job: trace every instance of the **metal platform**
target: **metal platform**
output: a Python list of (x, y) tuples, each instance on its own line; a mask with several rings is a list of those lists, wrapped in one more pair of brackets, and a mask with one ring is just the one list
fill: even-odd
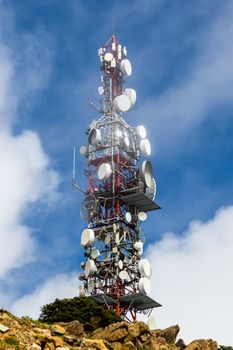
[[(142, 293), (135, 293), (137, 294), (133, 294), (125, 295), (120, 297), (120, 303), (124, 304), (127, 308), (132, 309), (136, 309), (139, 311), (148, 309), (152, 309), (157, 307), (161, 307), (162, 305), (155, 301), (153, 299), (146, 295)], [(104, 305), (108, 306), (117, 304), (117, 301), (109, 296), (104, 294), (98, 294), (87, 297), (90, 299), (95, 303), (99, 305)]]
[(101, 293), (102, 294), (97, 294), (89, 296), (87, 297), (90, 299), (95, 303), (99, 305), (105, 305), (107, 306), (112, 305), (116, 305), (117, 303), (118, 302), (114, 299), (105, 294)]
[(120, 198), (124, 204), (135, 206), (141, 211), (145, 211), (144, 212), (155, 210), (157, 209), (161, 209), (161, 208), (158, 204), (148, 197), (145, 193), (141, 192), (138, 192), (127, 195), (125, 195)]
[(121, 303), (125, 303), (129, 308), (134, 308), (140, 311), (142, 310), (151, 309), (158, 307), (161, 307), (162, 305), (155, 301), (153, 299), (146, 295), (142, 293), (135, 293), (137, 294), (133, 294), (122, 296), (120, 297), (120, 301)]

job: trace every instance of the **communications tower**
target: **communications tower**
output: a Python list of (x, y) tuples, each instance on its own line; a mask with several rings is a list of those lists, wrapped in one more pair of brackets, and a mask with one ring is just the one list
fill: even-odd
[[(153, 175), (152, 163), (147, 159), (151, 153), (150, 143), (146, 136), (146, 129), (142, 125), (135, 127), (128, 124), (123, 117), (125, 113), (132, 109), (136, 101), (136, 90), (124, 87), (125, 81), (132, 73), (132, 67), (127, 55), (126, 47), (121, 45), (113, 34), (106, 44), (100, 47), (98, 53), (100, 60), (100, 85), (98, 89), (100, 100), (98, 110), (100, 114), (97, 119), (93, 121), (86, 131), (87, 137), (87, 145), (80, 148), (80, 153), (86, 157), (87, 165), (85, 172), (88, 181), (88, 185), (81, 209), (81, 218), (87, 221), (87, 228), (81, 233), (81, 244), (84, 249), (85, 261), (81, 263), (82, 273), (78, 276), (83, 283), (83, 291), (97, 303), (115, 310), (117, 314), (128, 320), (135, 320), (138, 312), (150, 313), (154, 307), (161, 305), (149, 297), (150, 289), (151, 268), (148, 260), (143, 258), (143, 247), (145, 238), (142, 232), (141, 224), (147, 219), (147, 212), (161, 208), (154, 200), (156, 192), (156, 185)], [(73, 178), (73, 187), (78, 187), (75, 183)]]

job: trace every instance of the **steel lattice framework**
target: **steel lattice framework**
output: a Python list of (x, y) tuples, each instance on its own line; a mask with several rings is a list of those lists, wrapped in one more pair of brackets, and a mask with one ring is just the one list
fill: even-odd
[[(147, 211), (161, 208), (154, 202), (155, 188), (155, 182), (152, 176), (152, 168), (149, 161), (145, 161), (139, 167), (140, 154), (149, 155), (150, 151), (149, 141), (145, 137), (145, 129), (141, 126), (136, 128), (129, 125), (123, 118), (123, 112), (132, 108), (134, 103), (132, 95), (136, 91), (132, 89), (124, 90), (124, 79), (127, 75), (131, 75), (131, 64), (126, 58), (127, 53), (126, 48), (121, 46), (113, 34), (108, 42), (98, 50), (101, 63), (101, 86), (99, 87), (100, 101), (99, 111), (101, 115), (99, 119), (92, 122), (87, 131), (88, 138), (87, 147), (82, 146), (80, 152), (87, 157), (87, 166), (85, 173), (88, 179), (88, 186), (81, 210), (81, 217), (89, 222), (87, 228), (82, 232), (81, 243), (85, 250), (84, 254), (86, 261), (80, 264), (84, 271), (80, 274), (79, 278), (84, 281), (83, 289), (96, 301), (116, 310), (117, 314), (129, 319), (129, 314), (134, 320), (138, 311), (149, 310), (160, 305), (147, 296), (149, 290), (148, 283), (151, 273), (149, 263), (146, 259), (142, 259), (144, 237), (139, 219), (144, 220)], [(126, 107), (129, 99), (130, 107)], [(121, 100), (116, 100), (120, 96)]]

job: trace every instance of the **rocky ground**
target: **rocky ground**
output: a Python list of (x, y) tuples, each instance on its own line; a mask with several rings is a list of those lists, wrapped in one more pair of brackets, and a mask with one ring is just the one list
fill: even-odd
[(150, 331), (147, 325), (142, 322), (136, 322), (129, 324), (124, 321), (112, 324), (104, 329), (98, 329), (91, 333), (86, 334), (83, 329), (83, 325), (77, 321), (48, 325), (31, 320), (27, 318), (18, 318), (6, 311), (0, 309), (0, 350), (70, 350), (68, 349), (77, 350), (137, 350), (135, 349), (155, 350), (217, 350), (218, 346), (216, 342), (212, 340), (196, 340), (186, 345), (182, 339), (176, 340), (180, 327), (176, 325), (163, 330), (156, 330)]

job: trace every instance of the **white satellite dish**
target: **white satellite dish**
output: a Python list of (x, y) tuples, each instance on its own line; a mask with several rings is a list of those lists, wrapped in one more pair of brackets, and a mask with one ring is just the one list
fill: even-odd
[(80, 273), (78, 276), (78, 278), (81, 282), (82, 281), (86, 280), (86, 277), (84, 273)]
[(152, 187), (154, 191), (153, 194), (153, 199), (152, 197), (153, 201), (155, 197), (157, 192), (157, 185), (155, 180), (154, 177), (152, 181), (153, 181)]
[(123, 268), (123, 261), (121, 260), (119, 260), (117, 266), (118, 264), (119, 269), (122, 270)]
[(80, 264), (80, 268), (84, 269), (85, 267), (85, 262), (81, 262)]
[(81, 235), (81, 245), (85, 247), (88, 246), (92, 245), (93, 241), (94, 243), (95, 236), (94, 231), (91, 229), (84, 229)]
[(156, 192), (157, 188), (155, 179), (153, 177), (152, 182), (152, 183), (151, 187), (147, 188), (146, 191), (146, 195), (153, 200), (155, 199)]
[(99, 250), (94, 248), (93, 250), (92, 248), (90, 255), (93, 260), (97, 259), (100, 255), (100, 251)]
[(135, 105), (136, 101), (136, 92), (135, 90), (130, 88), (126, 88), (124, 92), (125, 95), (129, 98), (131, 103), (131, 107), (129, 108), (131, 108)]
[(110, 62), (113, 58), (113, 54), (109, 52), (110, 53), (106, 53), (104, 56), (104, 60), (108, 62)]
[(140, 146), (139, 144), (140, 149), (143, 154), (143, 155), (148, 156), (152, 155), (151, 154), (151, 147), (150, 143), (148, 139), (142, 139), (140, 142)]
[(132, 216), (130, 212), (126, 212), (125, 217), (126, 220), (129, 224), (132, 220)]
[(121, 112), (126, 112), (130, 109), (131, 105), (131, 103), (130, 99), (125, 95), (123, 94), (116, 97), (115, 96), (114, 102), (114, 106), (116, 111)]
[(137, 134), (141, 139), (145, 139), (147, 134), (145, 127), (143, 125), (139, 125), (136, 129)]
[(79, 286), (79, 297), (85, 297), (86, 293), (85, 295), (85, 290), (83, 286)]
[(130, 143), (128, 136), (125, 136), (124, 141), (124, 145), (127, 147), (129, 147)]
[(143, 243), (140, 239), (138, 242), (137, 240), (134, 244), (134, 248), (138, 251), (142, 250), (143, 248)]
[(121, 272), (120, 270), (119, 276), (122, 281), (126, 281), (129, 282), (131, 280), (129, 275), (127, 271), (126, 270), (122, 270)]
[(111, 237), (108, 235), (107, 235), (104, 240), (104, 242), (107, 246), (111, 241)]
[(84, 272), (86, 277), (93, 275), (95, 273), (97, 269), (95, 263), (92, 259), (88, 259), (85, 266)]
[(81, 155), (85, 155), (87, 152), (87, 147), (85, 146), (81, 146), (80, 149), (80, 153)]
[(155, 317), (151, 315), (148, 319), (147, 323), (150, 331), (155, 330), (157, 327), (156, 321)]
[(145, 315), (146, 315), (150, 312), (150, 308), (149, 310), (147, 309), (145, 309), (141, 311), (143, 312), (142, 313)]
[(94, 288), (94, 281), (93, 280), (89, 280), (87, 283), (87, 289), (90, 294), (93, 290)]
[(141, 168), (141, 173), (142, 179), (147, 187), (152, 187), (153, 185), (153, 170), (152, 165), (150, 161), (143, 161)]
[(141, 293), (148, 294), (151, 292), (151, 285), (149, 279), (147, 277), (143, 277), (139, 279), (139, 290)]
[(138, 215), (138, 219), (141, 221), (145, 221), (147, 218), (147, 214), (144, 212), (139, 212)]
[(111, 67), (115, 68), (116, 66), (116, 60), (114, 57), (111, 61)]
[(142, 277), (151, 277), (151, 267), (149, 261), (146, 259), (142, 259), (139, 261), (138, 268), (139, 266), (139, 271)]
[(99, 168), (98, 171), (98, 176), (99, 180), (106, 180), (112, 173), (112, 169), (110, 164), (108, 163), (102, 163)]
[(101, 138), (101, 134), (100, 130), (96, 128), (92, 128), (89, 134), (88, 138), (88, 142), (92, 145), (96, 145), (100, 142)]
[(96, 288), (101, 288), (102, 286), (102, 281), (101, 280), (97, 280), (96, 283)]
[(131, 76), (132, 72), (132, 67), (130, 61), (127, 59), (123, 59), (120, 64), (120, 69), (123, 75)]
[(138, 256), (142, 256), (143, 254), (143, 248), (139, 250), (138, 249), (137, 254)]
[(104, 91), (104, 89), (101, 85), (100, 87), (99, 85), (98, 90), (99, 95), (102, 95)]
[(116, 136), (119, 138), (121, 138), (123, 135), (121, 130), (117, 130), (116, 132)]

